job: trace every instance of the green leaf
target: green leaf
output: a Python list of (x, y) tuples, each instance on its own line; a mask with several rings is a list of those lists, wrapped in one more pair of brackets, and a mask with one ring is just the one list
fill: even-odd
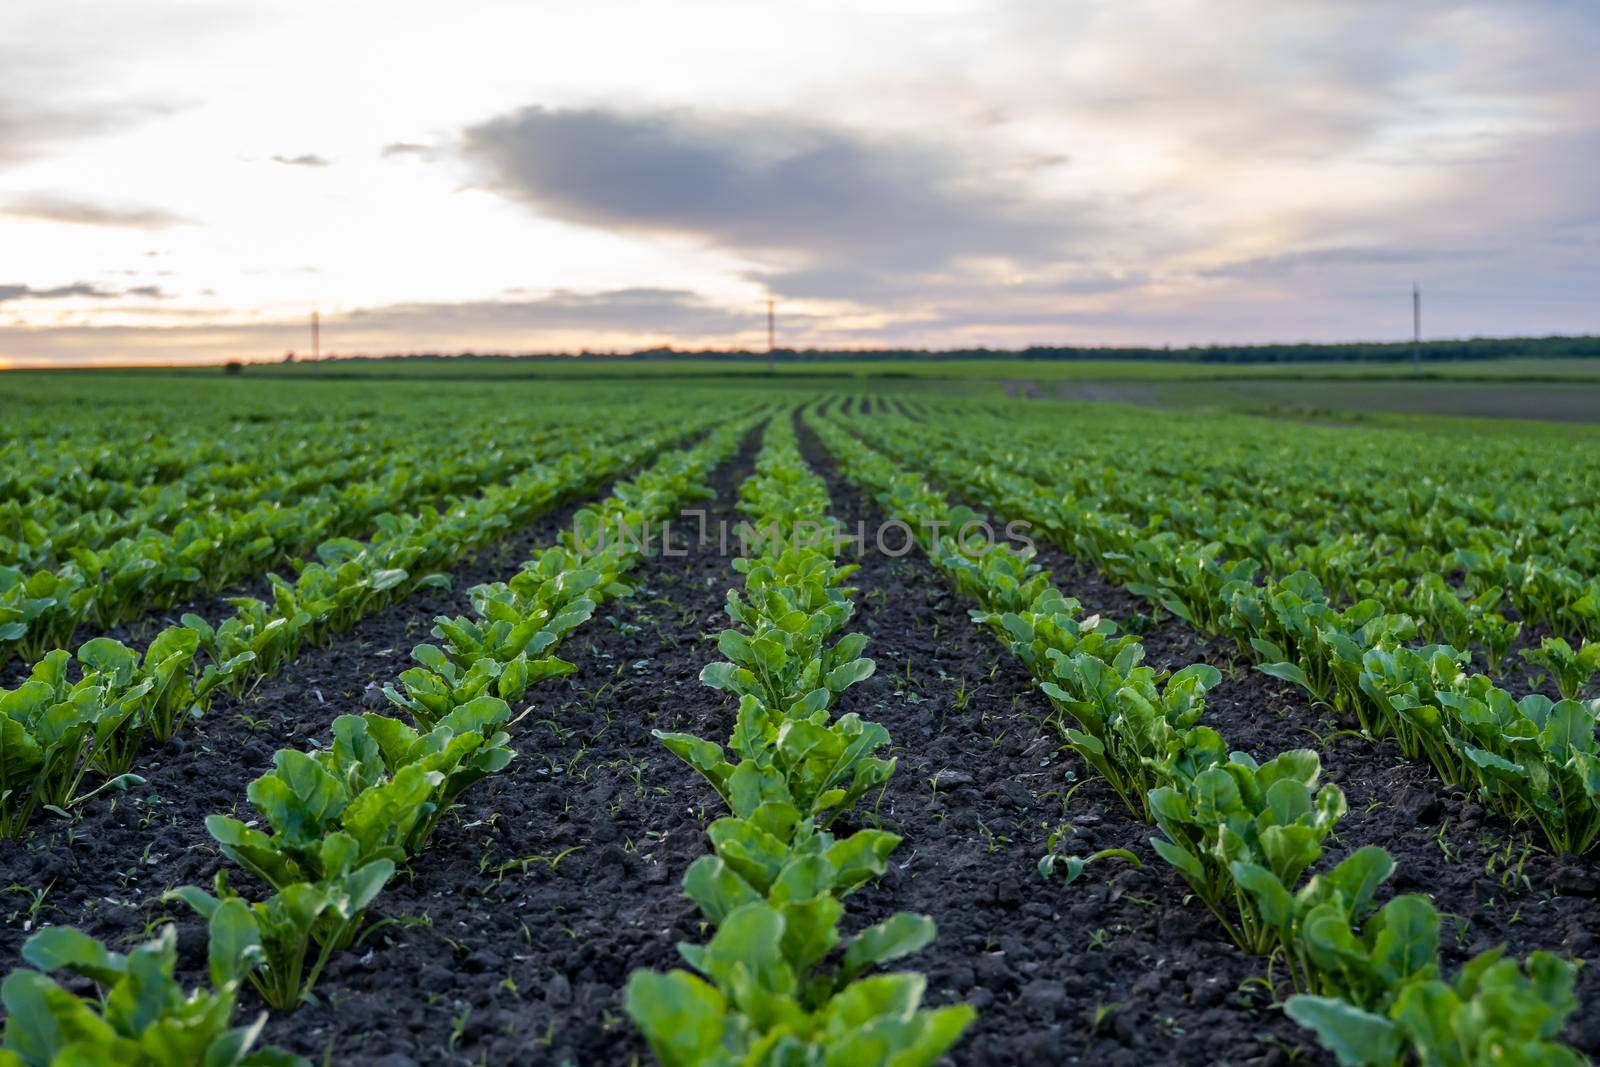
[(835, 694), (841, 693), (850, 686), (869, 677), (874, 673), (875, 665), (871, 659), (861, 658), (841, 665), (828, 672), (825, 679), (826, 689)]
[(1374, 962), (1392, 988), (1418, 974), (1431, 973), (1438, 960), (1440, 922), (1437, 910), (1428, 898), (1416, 894), (1397, 897), (1387, 903), (1375, 918), (1369, 936), (1372, 940)]
[(118, 1039), (114, 1029), (84, 1002), (43, 975), (29, 970), (15, 970), (0, 985), (0, 998), (6, 1009), (5, 1043), (29, 1065), (50, 1065), (61, 1051), (73, 1043), (80, 1042), (90, 1047), (108, 1047)]
[(1315, 1031), (1320, 1043), (1335, 1055), (1342, 1067), (1387, 1067), (1400, 1063), (1404, 1042), (1399, 1028), (1387, 1019), (1355, 1007), (1339, 999), (1296, 994), (1287, 999), (1284, 1012), (1299, 1024)]
[(714, 1061), (722, 1044), (727, 1006), (725, 999), (714, 987), (686, 971), (676, 970), (663, 974), (641, 970), (633, 972), (627, 984), (624, 1001), (625, 1010), (642, 1032), (662, 1067), (701, 1067)]
[(1283, 933), (1286, 938), (1293, 914), (1293, 901), (1287, 889), (1273, 872), (1260, 865), (1236, 861), (1229, 866), (1234, 880), (1249, 896), (1264, 925)]
[(114, 985), (126, 972), (126, 959), (119, 954), (110, 952), (97, 940), (72, 927), (48, 927), (29, 938), (22, 950), (22, 959), (45, 972), (66, 969), (89, 978), (105, 988)]
[(239, 898), (223, 901), (211, 915), (209, 925), (209, 970), (213, 988), (223, 989), (233, 982), (242, 980), (254, 966), (261, 953), (261, 934), (254, 917), (248, 905)]
[(902, 912), (857, 934), (847, 945), (837, 982), (845, 985), (869, 967), (876, 966), (921, 950), (933, 941), (938, 930), (931, 917)]
[(1150, 843), (1157, 853), (1178, 871), (1197, 890), (1207, 882), (1204, 868), (1199, 859), (1180, 846), (1168, 840), (1160, 838), (1151, 838)]
[(683, 882), (684, 893), (699, 906), (701, 910), (713, 924), (720, 924), (728, 913), (743, 905), (761, 900), (761, 896), (717, 855), (701, 856), (686, 872)]
[(1285, 662), (1257, 664), (1255, 669), (1270, 676), (1298, 685), (1316, 698), (1323, 698), (1323, 693), (1315, 687), (1302, 669), (1293, 663)]

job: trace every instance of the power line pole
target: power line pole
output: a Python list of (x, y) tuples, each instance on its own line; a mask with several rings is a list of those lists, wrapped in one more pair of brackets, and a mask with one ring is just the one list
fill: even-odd
[(775, 300), (768, 298), (767, 303), (767, 345), (769, 373), (775, 373)]
[(1421, 375), (1421, 311), (1420, 286), (1414, 280), (1412, 293), (1413, 313), (1413, 339), (1414, 373)]
[(320, 328), (319, 315), (318, 311), (314, 310), (311, 314), (311, 331), (313, 359), (319, 358), (320, 348)]

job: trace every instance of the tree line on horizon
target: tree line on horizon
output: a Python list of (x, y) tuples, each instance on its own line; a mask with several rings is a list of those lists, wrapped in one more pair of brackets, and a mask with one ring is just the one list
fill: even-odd
[(627, 352), (429, 352), (340, 355), (336, 359), (471, 359), (514, 360), (518, 359), (639, 360), (695, 359), (734, 362), (763, 361), (776, 358), (792, 363), (997, 360), (1080, 361), (1134, 361), (1263, 364), (1290, 362), (1379, 362), (1402, 363), (1420, 358), (1423, 362), (1531, 358), (1600, 358), (1600, 336), (1581, 335), (1398, 342), (1372, 342), (1244, 344), (1173, 347), (1100, 347), (1036, 345), (1018, 349), (980, 347), (952, 349), (889, 348), (879, 349), (778, 349), (772, 352), (749, 350), (691, 350), (664, 346)]

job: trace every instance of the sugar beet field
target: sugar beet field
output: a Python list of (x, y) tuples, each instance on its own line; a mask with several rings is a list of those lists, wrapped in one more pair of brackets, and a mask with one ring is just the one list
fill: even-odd
[(1600, 1051), (1600, 846), (1600, 470), (1589, 430), (1421, 418), (1343, 425), (845, 385), (254, 380), (88, 376), (0, 384), (0, 921), (5, 1067), (526, 1064), (807, 1067), (1056, 1064), (1577, 1065)]

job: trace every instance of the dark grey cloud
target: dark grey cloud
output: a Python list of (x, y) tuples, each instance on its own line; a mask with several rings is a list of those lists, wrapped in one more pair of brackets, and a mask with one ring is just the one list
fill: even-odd
[(0, 284), (0, 302), (21, 299), (52, 299), (76, 297), (111, 297), (119, 294), (110, 290), (106, 290), (87, 282), (80, 282), (68, 285), (41, 289), (22, 284)]
[(272, 161), (284, 165), (306, 167), (325, 167), (330, 165), (330, 160), (319, 155), (308, 153), (294, 156), (282, 155), (275, 155), (271, 157)]
[(184, 224), (188, 219), (160, 207), (93, 200), (45, 192), (16, 195), (0, 203), (0, 214), (56, 222), (97, 226), (155, 230)]
[(38, 300), (72, 298), (85, 298), (106, 299), (132, 296), (146, 298), (165, 299), (171, 295), (153, 285), (144, 285), (118, 290), (110, 289), (88, 282), (77, 282), (68, 285), (44, 288), (36, 288), (23, 284), (0, 284), (0, 303), (15, 300)]
[[(783, 264), (770, 276), (773, 286), (794, 285), (792, 295), (852, 296), (861, 279), (889, 272), (928, 274), (980, 257), (1034, 262), (1058, 256), (1093, 229), (1087, 215), (1059, 202), (1039, 201), (995, 176), (994, 162), (969, 146), (914, 142), (775, 116), (704, 116), (685, 111), (643, 112), (530, 107), (473, 127), (464, 134), (467, 153), (487, 166), (495, 187), (550, 217), (613, 229), (683, 234), (732, 251)], [(826, 264), (849, 260), (854, 276), (832, 286)]]
[(1258, 257), (1226, 263), (1199, 271), (1201, 277), (1253, 279), (1283, 278), (1290, 275), (1354, 268), (1422, 267), (1433, 263), (1496, 255), (1500, 249), (1475, 247), (1445, 248), (1378, 246), (1354, 246), (1348, 247), (1315, 248), (1278, 255)]

